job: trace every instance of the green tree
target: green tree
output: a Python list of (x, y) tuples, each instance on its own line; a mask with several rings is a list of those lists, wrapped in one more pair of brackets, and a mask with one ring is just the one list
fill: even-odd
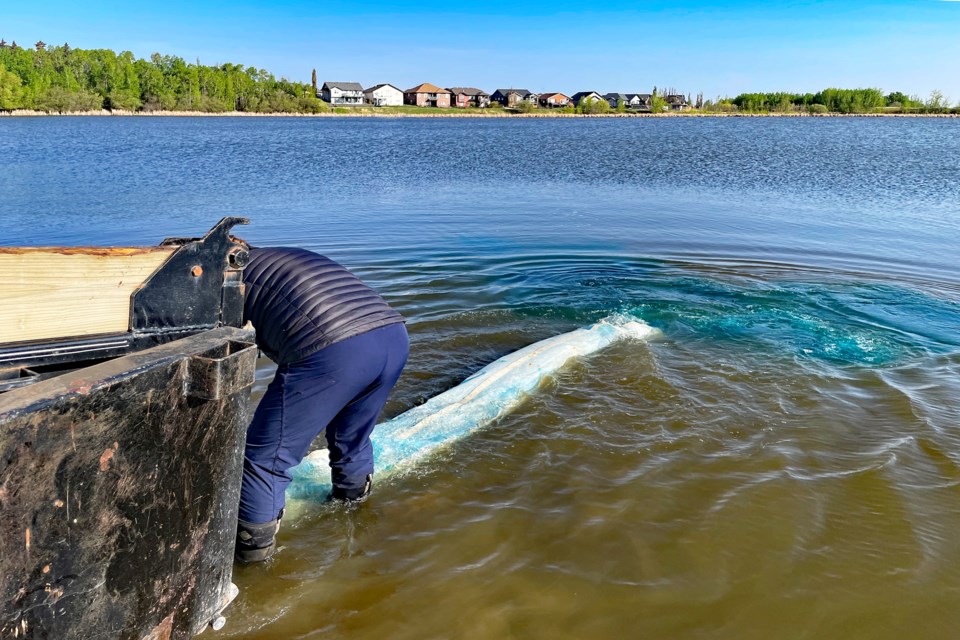
[(97, 94), (88, 90), (70, 91), (61, 87), (50, 87), (37, 97), (34, 104), (34, 108), (44, 111), (60, 113), (80, 112), (98, 110), (103, 108), (103, 98)]
[(33, 108), (46, 111), (63, 112), (105, 108), (131, 110), (198, 110), (210, 112), (233, 110), (261, 112), (320, 112), (328, 108), (316, 98), (310, 84), (277, 79), (266, 70), (230, 63), (216, 67), (187, 62), (179, 57), (154, 53), (147, 59), (137, 59), (129, 52), (116, 53), (107, 49), (85, 50), (72, 48), (65, 44), (59, 47), (40, 46), (27, 50), (17, 46), (0, 47), (0, 64), (3, 68), (0, 91), (0, 108)]
[(950, 100), (939, 90), (933, 90), (924, 105), (929, 112), (936, 113), (940, 113), (950, 109)]
[(849, 114), (854, 113), (866, 113), (880, 110), (886, 105), (886, 101), (881, 90), (877, 89), (841, 89), (831, 88), (826, 89), (815, 95), (814, 102), (818, 104), (823, 104), (832, 112)]
[(516, 112), (526, 114), (533, 113), (537, 110), (537, 106), (533, 102), (526, 100), (520, 100), (515, 107)]
[(886, 106), (900, 109), (902, 111), (907, 111), (912, 106), (912, 102), (909, 97), (901, 92), (892, 92), (885, 97)]
[(609, 102), (602, 98), (596, 99), (590, 98), (586, 98), (581, 100), (581, 101), (577, 108), (577, 111), (582, 114), (601, 114), (609, 112), (611, 109)]
[(736, 105), (739, 111), (748, 112), (791, 112), (795, 105), (808, 104), (812, 98), (812, 93), (809, 98), (802, 95), (783, 92), (773, 93), (750, 93), (740, 94), (731, 101)]
[(10, 110), (17, 109), (22, 107), (22, 84), (20, 78), (15, 74), (6, 70), (4, 65), (0, 63), (0, 110)]

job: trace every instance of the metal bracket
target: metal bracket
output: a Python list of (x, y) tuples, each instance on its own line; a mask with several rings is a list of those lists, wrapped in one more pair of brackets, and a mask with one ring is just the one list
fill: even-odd
[(212, 351), (192, 356), (185, 360), (184, 384), (186, 396), (207, 400), (219, 400), (249, 386), (252, 372), (241, 366), (248, 361), (247, 354), (251, 349), (256, 350), (255, 343), (230, 340), (219, 345)]
[(239, 327), (242, 322), (243, 301), (242, 270), (248, 259), (247, 247), (233, 238), (229, 232), (235, 224), (249, 224), (248, 218), (224, 217), (202, 238), (167, 238), (160, 245), (179, 247), (167, 260), (131, 297), (131, 314), (130, 329), (134, 334), (162, 333), (187, 327), (198, 330), (223, 326)]

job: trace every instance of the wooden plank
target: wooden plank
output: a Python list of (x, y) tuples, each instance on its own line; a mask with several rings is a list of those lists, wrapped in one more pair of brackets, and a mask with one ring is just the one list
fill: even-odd
[(0, 343), (126, 332), (129, 328), (130, 296), (174, 251), (173, 247), (120, 248), (69, 247), (0, 248)]

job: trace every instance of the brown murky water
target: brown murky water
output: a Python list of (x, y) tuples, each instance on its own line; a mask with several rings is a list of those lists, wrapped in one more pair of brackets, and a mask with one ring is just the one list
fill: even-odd
[[(445, 449), (413, 472), (378, 485), (370, 502), (355, 508), (318, 507), (280, 532), (281, 552), (268, 565), (237, 569), (235, 580), (242, 589), (222, 636), (242, 638), (773, 638), (949, 638), (958, 635), (960, 584), (960, 410), (960, 355), (933, 355), (882, 369), (843, 367), (720, 348), (704, 340), (676, 341), (667, 336), (651, 344), (623, 343), (565, 369), (508, 418)], [(488, 331), (484, 339), (466, 340), (469, 331), (438, 323), (410, 327), (414, 343), (410, 367), (389, 411), (396, 413), (417, 400), (425, 378), (448, 387), (479, 350), (513, 350), (523, 338), (520, 325)]]

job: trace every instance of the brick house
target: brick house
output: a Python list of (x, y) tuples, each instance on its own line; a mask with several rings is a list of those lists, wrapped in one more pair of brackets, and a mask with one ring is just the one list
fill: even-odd
[(404, 91), (404, 104), (425, 107), (432, 107), (449, 108), (451, 105), (451, 92), (447, 90), (428, 83), (424, 83)]
[(452, 93), (451, 106), (458, 108), (465, 108), (469, 107), (482, 108), (489, 106), (490, 100), (490, 95), (479, 89), (471, 87), (452, 87), (447, 89)]
[(561, 108), (571, 104), (571, 98), (562, 93), (552, 92), (547, 92), (539, 94), (538, 102), (541, 107), (548, 108)]

